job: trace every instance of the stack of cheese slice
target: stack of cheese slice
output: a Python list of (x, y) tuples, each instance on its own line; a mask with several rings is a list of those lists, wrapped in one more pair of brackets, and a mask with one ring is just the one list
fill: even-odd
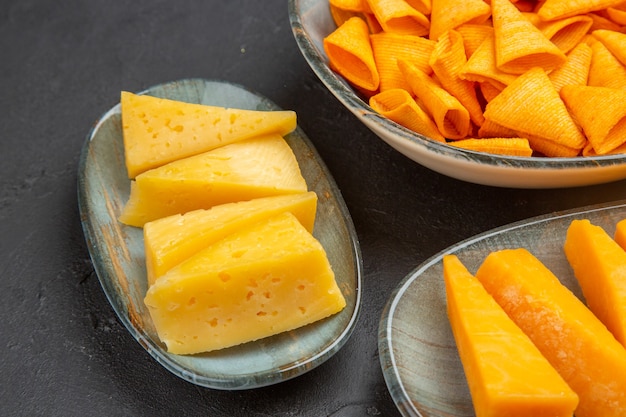
[(308, 190), (296, 158), (283, 136), (295, 128), (295, 113), (240, 110), (198, 105), (127, 93), (122, 93), (122, 117), (127, 170), (131, 179), (130, 196), (118, 220), (130, 226), (143, 227), (148, 285), (145, 302), (159, 336), (172, 354), (193, 354), (220, 349), (270, 336), (306, 325), (341, 311), (346, 305), (323, 247), (312, 234), (317, 210), (317, 194)]

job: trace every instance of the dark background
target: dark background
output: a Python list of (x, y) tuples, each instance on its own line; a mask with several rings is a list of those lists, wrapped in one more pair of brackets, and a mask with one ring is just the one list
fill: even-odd
[[(399, 416), (382, 377), (377, 348), (377, 329), (383, 307), (396, 284), (424, 260), (448, 246), (483, 231), (535, 215), (622, 198), (626, 182), (589, 187), (554, 190), (516, 190), (475, 185), (448, 178), (420, 166), (390, 148), (364, 127), (324, 88), (300, 54), (289, 25), (286, 0), (211, 1), (187, 0), (79, 1), (3, 0), (0, 7), (0, 416)], [(139, 91), (156, 84), (194, 76), (243, 84), (298, 114), (300, 126), (312, 140), (334, 177), (353, 217), (361, 245), (364, 264), (362, 312), (352, 337), (340, 352), (313, 371), (287, 382), (256, 390), (228, 392), (197, 387), (174, 376), (155, 362), (121, 325), (105, 297), (91, 264), (81, 228), (76, 198), (78, 158), (86, 136), (95, 120), (119, 100), (120, 90)]]

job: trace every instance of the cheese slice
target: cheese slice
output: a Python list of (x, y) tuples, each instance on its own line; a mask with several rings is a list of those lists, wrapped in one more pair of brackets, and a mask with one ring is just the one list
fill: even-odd
[(145, 300), (159, 337), (166, 345), (169, 352), (176, 354), (191, 354), (216, 350), (267, 337), (312, 323), (341, 311), (347, 305), (337, 283), (323, 247), (297, 220), (291, 213), (285, 212), (225, 238), (178, 265), (156, 281), (148, 290)]
[(259, 111), (228, 108), (195, 104), (143, 95), (138, 95), (128, 92), (121, 92), (122, 124), (126, 166), (129, 178), (134, 178), (140, 173), (179, 159), (211, 150), (240, 140), (272, 133), (284, 136), (296, 128), (296, 113), (292, 111)]
[(143, 231), (148, 282), (151, 286), (157, 278), (163, 275), (170, 269), (201, 250), (234, 232), (250, 226), (255, 223), (285, 211), (290, 211), (309, 232), (313, 232), (317, 205), (317, 196), (314, 191), (309, 192), (268, 197), (233, 203), (222, 204), (206, 210), (202, 209), (166, 217), (145, 224)]
[(269, 196), (307, 192), (307, 185), (301, 174), (298, 163), (291, 149), (284, 139), (278, 135), (269, 135), (234, 143), (197, 155), (182, 159), (140, 174), (131, 183), (130, 196), (119, 219), (124, 224), (141, 227), (147, 222), (171, 215), (179, 214), (198, 209), (206, 209), (216, 205)]
[(626, 346), (626, 253), (602, 227), (593, 224), (586, 219), (572, 221), (568, 229), (564, 246), (564, 250), (568, 260), (580, 285), (588, 307), (608, 328), (622, 345)]
[(470, 273), (455, 255), (446, 255), (443, 259), (443, 268), (446, 291), (448, 316), (470, 390), (476, 417), (543, 417), (571, 417), (578, 403), (578, 397), (530, 340), (487, 292), (480, 282)]
[(508, 249), (490, 253), (476, 273), (477, 278), (512, 319), (528, 336), (579, 397), (579, 404), (575, 411), (576, 417), (624, 417), (626, 408), (626, 350), (591, 311), (568, 289), (558, 279), (542, 262), (525, 249)]

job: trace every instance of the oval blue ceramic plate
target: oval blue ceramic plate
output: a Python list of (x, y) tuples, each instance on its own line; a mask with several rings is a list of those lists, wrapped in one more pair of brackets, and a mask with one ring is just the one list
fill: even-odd
[(387, 385), (398, 408), (404, 416), (437, 417), (471, 417), (475, 415), (463, 369), (447, 317), (445, 287), (443, 279), (442, 258), (445, 254), (456, 254), (471, 273), (475, 273), (484, 259), (491, 251), (509, 248), (526, 248), (543, 262), (574, 294), (583, 299), (582, 293), (562, 250), (567, 230), (572, 219), (588, 219), (613, 235), (616, 223), (626, 217), (626, 200), (609, 204), (592, 206), (535, 218), (519, 222), (478, 235), (449, 248), (432, 257), (409, 274), (394, 291), (384, 310), (379, 327), (379, 347), (381, 364)]
[[(120, 104), (107, 111), (96, 123), (83, 146), (78, 175), (78, 196), (81, 219), (90, 254), (104, 292), (119, 318), (133, 336), (157, 362), (176, 375), (197, 385), (218, 389), (234, 390), (260, 387), (290, 379), (310, 370), (324, 362), (343, 346), (353, 331), (360, 307), (362, 263), (358, 241), (348, 210), (333, 179), (311, 143), (299, 127), (285, 138), (294, 152), (310, 189), (318, 194), (318, 208), (314, 234), (325, 248), (348, 306), (339, 313), (326, 319), (287, 333), (211, 353), (187, 356), (169, 354), (157, 335), (143, 301), (147, 287), (142, 229), (122, 225), (117, 219), (129, 195), (129, 182), (124, 164)], [(150, 88), (143, 93), (159, 97), (195, 103), (254, 110), (279, 110), (271, 101), (240, 86), (224, 82), (198, 79), (190, 79), (172, 82)]]

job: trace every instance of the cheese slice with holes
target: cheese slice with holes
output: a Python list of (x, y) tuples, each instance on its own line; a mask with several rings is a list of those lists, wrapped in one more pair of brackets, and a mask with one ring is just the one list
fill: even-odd
[(201, 250), (235, 232), (242, 229), (249, 227), (253, 224), (286, 211), (291, 212), (308, 231), (313, 232), (317, 206), (317, 196), (314, 191), (309, 192), (267, 197), (215, 206), (210, 209), (195, 210), (184, 214), (170, 216), (146, 223), (143, 230), (148, 284), (152, 285), (157, 278), (163, 275), (169, 270)]
[(292, 111), (263, 111), (236, 109), (189, 103), (143, 95), (138, 95), (128, 92), (121, 92), (122, 124), (126, 166), (129, 178), (134, 178), (140, 173), (179, 159), (204, 152), (241, 140), (272, 133), (283, 136), (296, 129), (296, 113)]
[(231, 235), (195, 255), (174, 268), (160, 278), (149, 288), (145, 300), (159, 337), (165, 344), (169, 352), (176, 354), (191, 354), (221, 349), (256, 340), (301, 327), (332, 315), (342, 310), (346, 303), (337, 283), (323, 247), (297, 220), (293, 214), (286, 212)]
[(192, 210), (205, 209), (221, 204), (269, 196), (307, 192), (307, 184), (301, 173), (296, 157), (286, 141), (280, 136), (275, 134), (234, 143), (201, 154), (178, 160), (138, 175), (131, 183), (130, 196), (119, 218), (122, 223), (133, 226), (142, 227), (147, 222), (171, 215), (185, 213)]

